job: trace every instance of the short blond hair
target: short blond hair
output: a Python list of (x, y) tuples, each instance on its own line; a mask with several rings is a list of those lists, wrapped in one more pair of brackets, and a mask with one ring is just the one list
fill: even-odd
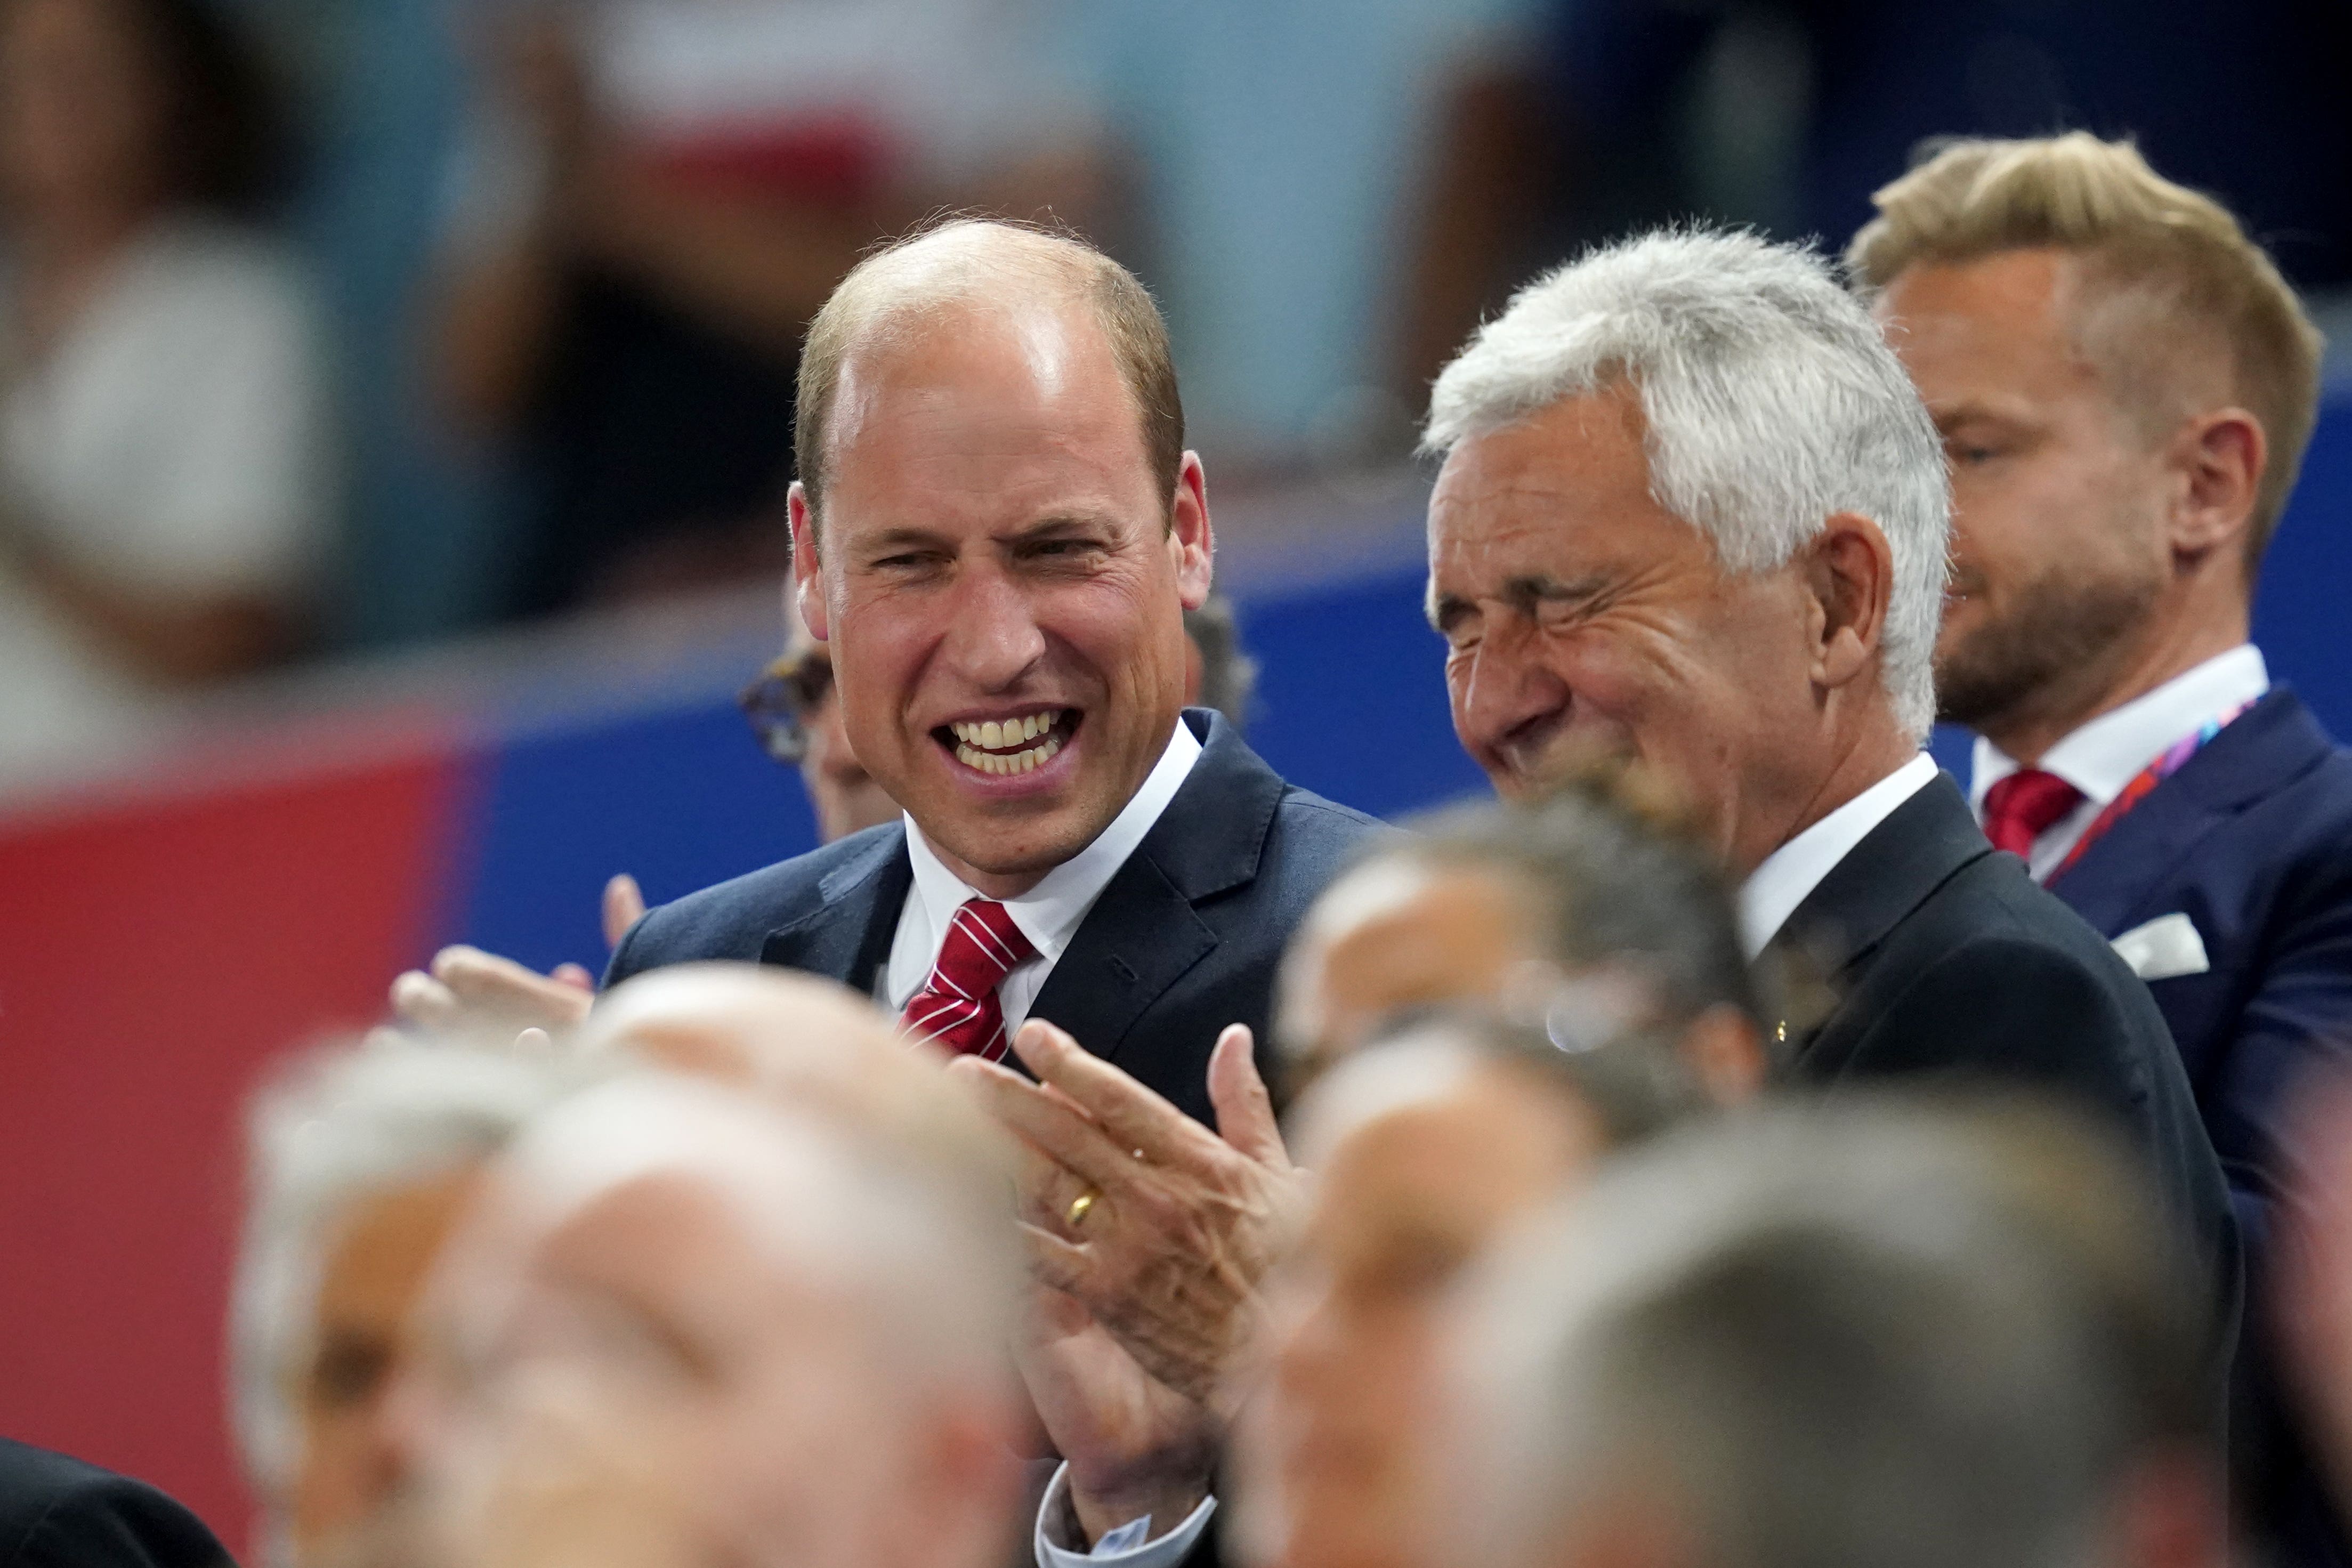
[(2184, 341), (2227, 354), (2229, 398), (2260, 420), (2268, 447), (2248, 531), (2248, 565), (2260, 560), (2294, 485), (2315, 421), (2323, 338), (2273, 262), (2223, 205), (2158, 175), (2134, 145), (2077, 132), (2038, 140), (1957, 140), (1873, 195), (1880, 215), (1854, 236), (1846, 258), (1861, 284), (1880, 289), (1914, 266), (1964, 263), (2009, 250), (2052, 248), (2078, 258), (2080, 283), (2105, 304), (2095, 331), (2078, 310), (2075, 325), (2086, 352), (2124, 407), (2154, 437), (2206, 405), (2176, 345)]
[(1006, 219), (957, 216), (926, 226), (868, 256), (842, 280), (811, 323), (798, 367), (794, 434), (796, 468), (813, 519), (819, 513), (829, 476), (827, 427), (842, 370), (850, 353), (871, 335), (934, 318), (942, 307), (985, 302), (1023, 283), (1042, 288), (1049, 298), (1081, 302), (1093, 310), (1138, 409), (1146, 453), (1165, 506), (1171, 507), (1184, 446), (1184, 419), (1167, 328), (1149, 289), (1119, 262), (1071, 234)]

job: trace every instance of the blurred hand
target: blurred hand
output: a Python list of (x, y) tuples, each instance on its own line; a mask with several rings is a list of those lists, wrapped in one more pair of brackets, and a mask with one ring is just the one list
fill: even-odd
[[(1033, 1274), (1045, 1286), (1067, 1294), (1155, 1380), (1193, 1403), (1212, 1407), (1234, 1397), (1225, 1378), (1257, 1326), (1260, 1282), (1294, 1243), (1304, 1206), (1303, 1180), (1287, 1157), (1266, 1089), (1254, 1065), (1250, 1030), (1235, 1025), (1221, 1035), (1211, 1060), (1208, 1087), (1220, 1130), (1213, 1133), (1125, 1073), (1090, 1055), (1064, 1031), (1034, 1018), (1015, 1036), (1014, 1049), (1040, 1081), (1034, 1085), (1005, 1068), (968, 1057), (954, 1063), (1029, 1152), (1021, 1177), (1022, 1227)], [(1074, 1224), (1070, 1212), (1088, 1194), (1092, 1199)]]
[(1149, 1514), (1156, 1534), (1164, 1532), (1187, 1518), (1208, 1494), (1222, 1428), (1205, 1407), (1157, 1382), (1073, 1298), (1048, 1287), (1034, 1291), (1015, 1350), (1017, 1363), (1045, 1432), (1070, 1467), (1070, 1501), (1089, 1545), (1108, 1531)]
[(511, 1038), (525, 1029), (540, 1029), (553, 1037), (568, 1031), (584, 1018), (593, 999), (593, 982), (582, 966), (569, 963), (544, 976), (509, 959), (464, 945), (453, 945), (436, 953), (428, 972), (407, 971), (396, 978), (391, 989), (392, 1010), (399, 1026), (429, 1033)]
[[(499, 1044), (536, 1031), (540, 1046), (568, 1032), (584, 1018), (595, 996), (595, 978), (583, 965), (564, 963), (544, 976), (511, 960), (463, 944), (444, 948), (434, 956), (429, 972), (409, 971), (395, 978), (389, 995), (397, 1027), (430, 1033), (494, 1037)], [(602, 900), (602, 924), (607, 945), (615, 945), (646, 910), (643, 895), (634, 879), (624, 873), (608, 881)]]
[(608, 948), (616, 948), (632, 926), (646, 913), (646, 904), (639, 886), (630, 875), (623, 873), (611, 878), (604, 891), (602, 904), (603, 932)]

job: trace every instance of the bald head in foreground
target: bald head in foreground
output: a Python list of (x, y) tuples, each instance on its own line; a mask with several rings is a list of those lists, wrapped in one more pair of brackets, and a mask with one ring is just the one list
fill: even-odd
[(1548, 1221), (1516, 1238), (1476, 1278), (1448, 1327), (1454, 1376), (1436, 1426), (1453, 1483), (1418, 1562), (1495, 1568), (1609, 1564), (1651, 1568), (2071, 1568), (2091, 1563), (2210, 1568), (2228, 1560), (2217, 1457), (2205, 1432), (2201, 1345), (2170, 1239), (2129, 1162), (2092, 1127), (2037, 1108), (1991, 1103), (1959, 1111), (1862, 1100), (1767, 1110), (1625, 1156)]
[(596, 1017), (590, 1049), (655, 1062), (583, 1090), (534, 1121), (491, 1170), (483, 1196), (446, 1255), (425, 1306), (425, 1339), (438, 1351), (406, 1394), (426, 1521), (422, 1560), (484, 1568), (603, 1560), (633, 1567), (828, 1563), (983, 1568), (1001, 1561), (1017, 1489), (1016, 1389), (1004, 1352), (1020, 1295), (1019, 1258), (1002, 1213), (1010, 1152), (936, 1066), (908, 1053), (867, 1005), (819, 982), (710, 964), (632, 986)]
[(1282, 782), (1212, 712), (1182, 709), (1189, 661), (1182, 618), (1209, 595), (1213, 541), (1202, 460), (1188, 449), (1165, 328), (1148, 293), (1122, 267), (1079, 241), (1011, 225), (958, 220), (880, 252), (849, 274), (813, 324), (803, 360), (792, 514), (799, 610), (833, 662), (844, 726), (857, 756), (906, 817), (651, 912), (617, 948), (609, 979), (695, 958), (751, 959), (820, 974), (871, 996), (946, 1049), (995, 1058), (1025, 1017), (1047, 1018), (1195, 1115), (1206, 1117), (1208, 1055), (1223, 1029), (1239, 1022), (1264, 1038), (1276, 965), (1288, 932), (1371, 822)]
[(2126, 1132), (2207, 1270), (2217, 1376), (2234, 1332), (2241, 1290), (2238, 1244), (2221, 1171), (2170, 1037), (2146, 988), (2097, 933), (1986, 842), (1960, 794), (1919, 750), (1935, 715), (1933, 665), (1950, 532), (1943, 458), (1934, 424), (1875, 321), (1820, 256), (1741, 234), (1677, 230), (1604, 247), (1532, 283), (1443, 373), (1433, 392), (1426, 444), (1444, 458), (1429, 510), (1432, 619), (1444, 637), (1456, 731), (1506, 796), (1531, 796), (1593, 752), (1633, 756), (1681, 788), (1739, 888), (1742, 934), (1751, 957), (1775, 948), (1816, 966), (1840, 995), (1823, 1019), (1775, 1022), (1790, 1077), (1816, 1085), (1927, 1075), (2033, 1086)]

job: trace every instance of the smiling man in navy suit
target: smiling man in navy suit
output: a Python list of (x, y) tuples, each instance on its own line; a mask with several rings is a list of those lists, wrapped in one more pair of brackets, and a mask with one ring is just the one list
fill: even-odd
[(2295, 1421), (2270, 1371), (2270, 1335), (2261, 1297), (2274, 1208), (2300, 1181), (2286, 1111), (2309, 1069), (2352, 1048), (2352, 763), (2291, 691), (2273, 688), (2248, 630), (2258, 563), (2292, 487), (2314, 420), (2320, 340), (2287, 284), (2225, 209), (2155, 174), (2133, 149), (2079, 134), (2042, 141), (1959, 143), (1878, 194), (1882, 216), (1856, 237), (1851, 258), (1945, 438), (1954, 477), (1956, 587), (1937, 651), (1942, 714), (1978, 731), (1972, 798), (1990, 837), (2098, 929), (2149, 984), (2183, 1057), (2247, 1244), (2252, 1297), (2232, 1423), (2236, 1498), (2265, 1556), (2285, 1564), (2343, 1563), (2342, 1536), (2302, 1459)]
[(877, 254), (849, 275), (813, 324), (803, 360), (791, 516), (798, 605), (810, 631), (829, 647), (847, 734), (857, 756), (906, 816), (651, 912), (618, 945), (608, 980), (683, 959), (753, 959), (827, 975), (878, 998), (916, 1034), (994, 1059), (1024, 1017), (1046, 1018), (1197, 1117), (1211, 1115), (1209, 1056), (1229, 1025), (1246, 1024), (1264, 1041), (1276, 966), (1287, 935), (1373, 821), (1286, 784), (1213, 713), (1181, 708), (1188, 664), (1183, 616), (1209, 595), (1213, 542), (1201, 459), (1188, 449), (1164, 326), (1148, 294), (1126, 269), (1077, 241), (1006, 225), (960, 220)]

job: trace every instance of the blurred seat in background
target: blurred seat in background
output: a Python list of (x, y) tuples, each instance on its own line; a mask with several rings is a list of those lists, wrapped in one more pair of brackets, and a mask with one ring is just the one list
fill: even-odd
[(196, 0), (8, 0), (0, 20), (0, 777), (19, 776), (132, 730), (155, 700), (262, 667), (295, 646), (309, 613), (331, 508), (320, 348), (308, 290), (285, 253), (253, 223), (272, 196), (283, 153), (263, 69), (212, 7)]
[(781, 571), (798, 346), (806, 323), (865, 247), (932, 210), (968, 205), (1087, 226), (1097, 218), (1102, 163), (1080, 96), (1045, 68), (1028, 0), (601, 0), (578, 6), (512, 0), (470, 13), (482, 97), (452, 172), (433, 349), (446, 413), (463, 431), (509, 451), (520, 471), (506, 613), (527, 615)]

